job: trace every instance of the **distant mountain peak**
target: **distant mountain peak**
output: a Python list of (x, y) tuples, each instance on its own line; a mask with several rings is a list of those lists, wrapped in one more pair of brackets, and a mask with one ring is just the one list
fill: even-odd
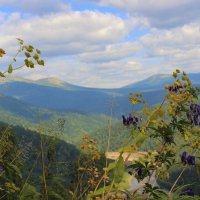
[(70, 84), (64, 81), (59, 79), (60, 78), (54, 77), (47, 77), (49, 78), (45, 78), (34, 81), (37, 83), (44, 83), (53, 85), (62, 86), (66, 85), (66, 84), (70, 85)]
[[(169, 84), (173, 82), (171, 81), (175, 81), (174, 80), (172, 76), (173, 75), (167, 74), (155, 74), (145, 79), (128, 85), (122, 88), (135, 88), (141, 90), (151, 90), (162, 89), (165, 84)], [(193, 84), (199, 84), (200, 77), (200, 73), (187, 73), (188, 76), (191, 80)]]

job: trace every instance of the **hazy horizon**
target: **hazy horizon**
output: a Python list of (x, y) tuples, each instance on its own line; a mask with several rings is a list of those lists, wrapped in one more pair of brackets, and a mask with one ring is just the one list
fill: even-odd
[[(14, 80), (19, 81), (21, 80), (33, 82), (37, 83), (38, 82), (48, 80), (53, 82), (51, 83), (56, 85), (63, 84), (67, 84), (76, 86), (80, 87), (89, 88), (106, 89), (118, 89), (129, 86), (130, 85), (141, 82), (141, 81), (145, 81), (145, 80), (155, 76), (165, 76), (170, 77), (171, 74), (161, 74), (157, 73), (150, 76), (148, 76), (137, 81), (129, 83), (130, 84), (123, 85), (119, 87), (91, 87), (83, 85), (74, 84), (66, 81), (55, 76), (46, 77), (37, 79), (29, 78), (25, 78), (21, 76), (8, 75), (5, 79), (10, 80)], [(198, 73), (188, 73), (191, 74), (200, 74), (200, 72), (196, 72)], [(1, 79), (0, 82), (2, 82), (5, 80)]]

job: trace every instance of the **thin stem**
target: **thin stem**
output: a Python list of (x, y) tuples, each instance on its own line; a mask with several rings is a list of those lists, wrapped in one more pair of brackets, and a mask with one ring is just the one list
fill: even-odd
[[(187, 168), (188, 165), (186, 165), (181, 172), (174, 183), (169, 192), (169, 194), (171, 194), (174, 188), (181, 177), (184, 172)], [(198, 150), (197, 148), (193, 155), (195, 156)]]
[[(20, 69), (24, 67), (26, 65), (24, 64), (20, 66), (13, 69), (13, 71), (19, 70)], [(3, 72), (4, 75), (8, 73), (8, 70), (7, 70)]]
[[(110, 117), (108, 125), (108, 140), (106, 152), (108, 152), (110, 148), (110, 140), (112, 127), (112, 123), (113, 109), (113, 98), (112, 100), (110, 112)], [(107, 169), (108, 164), (108, 160), (106, 157), (106, 162), (105, 165)], [(106, 183), (105, 178), (104, 181), (104, 191), (105, 191)], [(106, 177), (107, 176), (107, 172), (106, 170), (103, 177)], [(104, 193), (103, 191), (102, 197), (104, 198), (105, 192)]]
[(45, 196), (47, 198), (44, 198), (48, 200), (48, 193), (46, 179), (45, 166), (44, 151), (43, 146), (42, 131), (42, 127), (40, 125), (40, 119), (39, 122), (39, 127), (40, 141), (41, 157), (42, 169), (42, 173), (43, 181)]
[(28, 181), (32, 173), (32, 172), (36, 165), (39, 157), (41, 153), (42, 152), (39, 152), (37, 157), (32, 168), (31, 169), (27, 178), (26, 179), (24, 184), (20, 192), (19, 196), (20, 196), (24, 189), (26, 184)]
[[(12, 60), (14, 60), (8, 65), (12, 65), (15, 61), (14, 61), (19, 54), (20, 53), (22, 52), (22, 46), (21, 44), (16, 54), (13, 58)], [(13, 71), (15, 71), (19, 69), (24, 67), (26, 65), (24, 64), (20, 66), (13, 69)], [(5, 72), (3, 72), (4, 75), (9, 72), (8, 71), (7, 69)]]
[(166, 95), (165, 97), (161, 103), (158, 109), (154, 110), (154, 113), (153, 111), (146, 123), (145, 127), (148, 128), (148, 127), (150, 120), (151, 116), (157, 111), (161, 109), (161, 108), (164, 104), (166, 100)]
[(95, 193), (98, 188), (100, 184), (103, 180), (106, 174), (106, 171), (102, 176), (98, 183), (97, 184), (94, 191)]
[(78, 200), (82, 198), (83, 195), (87, 192), (90, 187), (90, 186), (89, 184), (87, 188), (86, 186), (86, 189), (82, 192), (78, 198)]
[(9, 193), (4, 194), (1, 198), (0, 196), (0, 199), (2, 199)]
[(187, 167), (187, 165), (186, 165), (181, 172), (174, 183), (169, 192), (169, 194), (171, 194), (174, 188), (179, 180), (186, 169)]
[[(81, 181), (82, 181), (84, 174), (85, 176), (85, 169), (82, 174), (79, 173), (79, 169), (78, 171), (78, 184), (77, 182), (76, 187), (74, 191), (73, 198), (74, 198), (78, 195), (77, 191), (78, 193), (78, 188), (80, 191), (79, 187), (80, 188), (79, 186), (81, 185)], [(80, 164), (80, 159), (81, 155), (80, 154), (78, 161), (78, 169), (81, 165)], [(86, 169), (88, 167), (87, 164), (85, 168)]]

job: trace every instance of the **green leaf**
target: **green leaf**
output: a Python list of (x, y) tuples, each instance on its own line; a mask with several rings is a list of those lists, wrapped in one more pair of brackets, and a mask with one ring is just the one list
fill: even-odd
[(115, 168), (116, 164), (116, 162), (111, 162), (113, 163), (109, 163), (108, 167), (105, 169), (108, 171), (113, 170), (111, 169)]
[(6, 189), (8, 193), (15, 193), (15, 192), (20, 190), (14, 183), (6, 182), (5, 185)]
[(44, 60), (37, 60), (37, 62), (39, 65), (43, 65), (44, 67)]
[(0, 72), (0, 77), (5, 77), (4, 73)]
[(31, 56), (29, 52), (26, 52), (24, 53), (27, 58), (30, 58)]
[(10, 75), (13, 71), (13, 68), (11, 64), (10, 64), (8, 68), (8, 72)]
[(141, 147), (141, 146), (144, 142), (146, 140), (147, 136), (145, 133), (142, 133), (138, 135), (135, 139), (135, 143), (137, 147)]
[(16, 38), (21, 45), (23, 45), (24, 41), (21, 39), (20, 38)]
[(41, 54), (41, 51), (38, 49), (36, 49), (36, 52), (39, 54)]
[(31, 53), (32, 51), (33, 53), (34, 47), (30, 45), (29, 46), (25, 46), (23, 47), (27, 50), (26, 51)]
[(27, 59), (24, 60), (26, 67), (30, 67), (29, 64), (29, 60)]
[(36, 61), (39, 59), (39, 56), (36, 52), (33, 57)]
[(34, 63), (33, 62), (29, 60), (29, 66), (30, 68), (34, 68)]
[(93, 196), (98, 196), (104, 193), (106, 193), (106, 191), (110, 190), (110, 186), (105, 186), (107, 187), (103, 187), (95, 191), (88, 195), (88, 198), (95, 197)]
[(13, 164), (8, 164), (9, 169), (12, 169), (15, 173), (15, 174), (21, 178), (22, 178), (22, 175), (20, 169), (18, 168), (19, 167)]
[(125, 168), (124, 164), (124, 160), (122, 156), (122, 153), (121, 153), (118, 160), (116, 164), (116, 167), (114, 169), (114, 182), (115, 184), (119, 184), (121, 181), (122, 180)]

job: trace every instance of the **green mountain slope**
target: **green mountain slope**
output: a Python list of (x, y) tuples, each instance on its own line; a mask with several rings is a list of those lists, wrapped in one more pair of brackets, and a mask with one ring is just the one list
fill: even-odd
[[(59, 199), (69, 199), (69, 191), (74, 181), (74, 177), (76, 177), (77, 169), (76, 163), (79, 156), (80, 152), (74, 145), (67, 143), (61, 140), (53, 140), (52, 137), (43, 135), (43, 143), (44, 161), (46, 165), (46, 169), (48, 166), (48, 173), (46, 173), (46, 178), (48, 186), (48, 190), (55, 193), (63, 198)], [(23, 128), (19, 126), (9, 126), (9, 130), (12, 134), (16, 151), (16, 160), (18, 159), (22, 162), (18, 163), (14, 161), (10, 164), (15, 164), (18, 168), (17, 169), (21, 171), (21, 176), (20, 176), (24, 183), (26, 182), (36, 189), (32, 190), (35, 194), (34, 190), (40, 193), (40, 187), (42, 187), (42, 166), (41, 162), (40, 153), (41, 148), (40, 145), (40, 136), (38, 132), (33, 131)], [(5, 134), (5, 130), (8, 130), (8, 124), (0, 122), (0, 135), (2, 139), (2, 134)], [(49, 160), (49, 152), (48, 154), (50, 148), (53, 148), (53, 162)], [(32, 199), (31, 196), (27, 196), (27, 198), (22, 199)], [(30, 191), (26, 191), (24, 187), (24, 191), (25, 191), (31, 195)], [(13, 177), (14, 180), (17, 177)], [(7, 158), (9, 155), (7, 153)], [(6, 162), (6, 159), (3, 161)], [(53, 197), (50, 199), (54, 199)], [(53, 186), (56, 185), (56, 187)]]
[[(37, 130), (39, 122), (43, 124), (48, 130), (53, 129), (58, 129), (58, 123), (61, 118), (64, 122), (64, 128), (63, 133), (61, 137), (66, 141), (75, 142), (79, 141), (85, 134), (89, 134), (107, 125), (108, 121), (108, 116), (101, 114), (84, 114), (72, 112), (60, 112), (53, 110), (41, 108), (24, 103), (14, 98), (5, 96), (0, 94), (0, 121), (8, 123), (12, 125), (19, 125), (23, 127), (28, 128), (32, 130)], [(49, 134), (47, 130), (45, 134)]]
[[(107, 128), (111, 106), (112, 106), (114, 122), (121, 119), (121, 115), (130, 113), (132, 109), (128, 96), (129, 91), (130, 92), (142, 91), (145, 100), (151, 105), (159, 103), (163, 98), (165, 91), (161, 89), (165, 83), (169, 83), (171, 79), (168, 75), (156, 75), (145, 80), (123, 88), (117, 89), (103, 89), (87, 88), (71, 85), (55, 78), (43, 79), (39, 81), (34, 81), (18, 78), (9, 78), (0, 82), (0, 92), (3, 93), (0, 97), (0, 120), (15, 125), (19, 125), (24, 127), (28, 127), (33, 130), (37, 130), (38, 121), (41, 121), (48, 127), (52, 128), (57, 126), (58, 119), (62, 118), (65, 121), (63, 139), (77, 144), (83, 135), (87, 134), (100, 135), (98, 132), (104, 132)], [(189, 74), (191, 80), (196, 84), (200, 83), (199, 74)], [(115, 134), (121, 129), (118, 127)], [(140, 107), (134, 107), (134, 109), (140, 109)], [(155, 91), (151, 89), (155, 87)], [(119, 135), (124, 135), (120, 133)]]
[[(66, 111), (86, 113), (98, 113), (109, 115), (110, 111), (111, 104), (114, 103), (115, 109), (116, 114), (119, 116), (123, 113), (129, 112), (131, 108), (128, 101), (128, 96), (129, 92), (142, 92), (147, 102), (152, 105), (158, 103), (163, 97), (165, 93), (162, 88), (164, 84), (169, 84), (173, 80), (167, 75), (156, 75), (134, 84), (122, 88), (116, 89), (106, 89), (88, 88), (76, 86), (67, 83), (58, 79), (54, 78), (49, 78), (36, 81), (31, 81), (20, 79), (6, 80), (0, 83), (0, 92), (8, 96), (14, 97), (26, 103), (43, 108), (54, 109), (61, 111)], [(195, 74), (188, 74), (194, 84), (200, 85), (200, 73)]]

